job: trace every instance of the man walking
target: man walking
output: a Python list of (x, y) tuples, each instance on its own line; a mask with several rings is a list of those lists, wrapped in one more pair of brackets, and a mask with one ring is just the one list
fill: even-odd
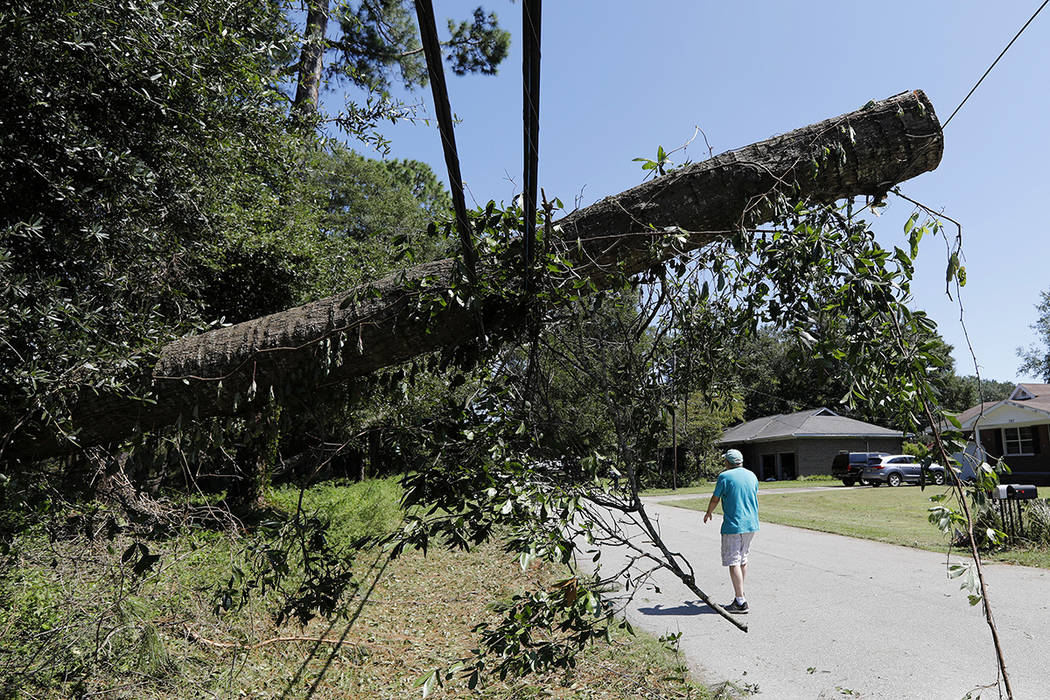
[(759, 530), (757, 497), (758, 479), (754, 473), (743, 467), (743, 457), (740, 451), (731, 448), (723, 456), (728, 468), (718, 476), (715, 489), (703, 519), (705, 524), (711, 520), (715, 508), (721, 501), (723, 508), (723, 520), (721, 528), (721, 549), (722, 565), (728, 567), (735, 595), (734, 601), (724, 606), (729, 613), (746, 614), (750, 610), (744, 592), (749, 548), (755, 532)]

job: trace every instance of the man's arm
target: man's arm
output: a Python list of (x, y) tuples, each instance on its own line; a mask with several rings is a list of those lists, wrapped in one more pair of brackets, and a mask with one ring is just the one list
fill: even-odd
[(720, 500), (717, 496), (712, 495), (710, 500), (705, 514), (703, 518), (703, 522), (706, 523), (710, 521), (712, 517), (714, 509), (716, 508)]

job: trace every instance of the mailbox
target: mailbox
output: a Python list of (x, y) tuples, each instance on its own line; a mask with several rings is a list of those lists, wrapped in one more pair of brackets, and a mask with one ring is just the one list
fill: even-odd
[(1037, 499), (1037, 490), (1035, 485), (1010, 484), (996, 486), (987, 493), (992, 500), (998, 501), (1000, 514), (1004, 530), (1008, 532), (1010, 539), (1016, 538), (1017, 530), (1024, 537), (1024, 525), (1021, 501)]
[(1012, 500), (1032, 500), (1037, 498), (1037, 490), (1035, 485), (1008, 485), (1006, 488), (1006, 498)]

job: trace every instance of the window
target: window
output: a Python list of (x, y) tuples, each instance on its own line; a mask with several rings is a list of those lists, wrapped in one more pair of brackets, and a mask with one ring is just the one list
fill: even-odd
[(1035, 450), (1035, 441), (1034, 428), (1030, 426), (1023, 426), (1025, 427), (1003, 428), (1003, 443), (1005, 455), (1027, 455), (1034, 454)]

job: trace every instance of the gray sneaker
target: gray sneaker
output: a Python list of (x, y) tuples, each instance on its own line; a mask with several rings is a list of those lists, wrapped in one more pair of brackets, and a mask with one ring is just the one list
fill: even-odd
[(728, 612), (736, 614), (747, 614), (749, 611), (749, 606), (746, 601), (739, 604), (735, 600), (722, 607)]

